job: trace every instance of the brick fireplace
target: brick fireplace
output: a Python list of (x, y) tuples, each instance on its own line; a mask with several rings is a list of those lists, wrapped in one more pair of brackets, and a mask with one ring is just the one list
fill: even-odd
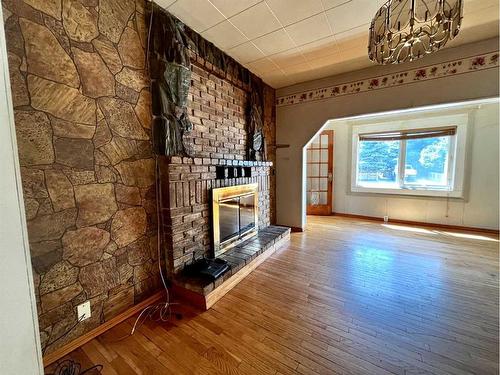
[(274, 172), (273, 168), (275, 131), (273, 100), (275, 91), (267, 86), (264, 91), (264, 131), (268, 161), (251, 161), (245, 160), (247, 152), (246, 107), (249, 91), (245, 84), (222, 72), (198, 56), (193, 55), (191, 61), (192, 78), (188, 105), (190, 121), (194, 124), (194, 129), (184, 137), (192, 157), (159, 157), (159, 172), (161, 183), (161, 198), (160, 203), (162, 226), (162, 246), (165, 251), (166, 267), (170, 278), (175, 278), (186, 265), (199, 258), (213, 256), (211, 197), (211, 189), (246, 184), (257, 184), (258, 210), (258, 228), (264, 228), (270, 225), (274, 214)]

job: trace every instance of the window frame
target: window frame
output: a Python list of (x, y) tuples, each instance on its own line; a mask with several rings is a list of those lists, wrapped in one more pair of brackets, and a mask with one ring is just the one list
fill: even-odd
[[(450, 115), (432, 116), (423, 115), (419, 118), (415, 117), (396, 121), (387, 121), (371, 122), (352, 126), (351, 180), (351, 192), (362, 193), (423, 196), (464, 198), (464, 183), (468, 137), (469, 112)], [(448, 178), (450, 189), (444, 189), (437, 187), (426, 187), (404, 183), (404, 171), (406, 163), (406, 140), (400, 140), (400, 154), (398, 162), (398, 182), (399, 188), (385, 188), (369, 187), (358, 185), (359, 143), (359, 136), (364, 134), (414, 130), (420, 130), (447, 127), (445, 126), (456, 126), (456, 135), (452, 136), (449, 148)]]

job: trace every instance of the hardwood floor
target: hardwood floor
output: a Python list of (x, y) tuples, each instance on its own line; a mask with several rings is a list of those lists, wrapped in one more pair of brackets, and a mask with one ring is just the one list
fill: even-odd
[(121, 340), (130, 330), (133, 319), (116, 327), (72, 353), (69, 357), (81, 362), (84, 368), (96, 363), (104, 364), (102, 374), (371, 374), (476, 374), (480, 375), (499, 374), (499, 297), (498, 238), (488, 234), (455, 232), (379, 223), (354, 219), (327, 217), (308, 217), (308, 231), (293, 234), (290, 244), (279, 250), (208, 311), (200, 313), (184, 304), (174, 310), (183, 313), (183, 318), (162, 324), (147, 321), (134, 335)]

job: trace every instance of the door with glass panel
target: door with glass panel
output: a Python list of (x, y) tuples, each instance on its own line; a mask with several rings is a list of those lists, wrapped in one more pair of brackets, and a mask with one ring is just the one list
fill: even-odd
[(307, 214), (312, 215), (330, 215), (332, 211), (333, 187), (333, 130), (326, 130), (316, 136), (307, 148), (306, 155), (306, 184)]

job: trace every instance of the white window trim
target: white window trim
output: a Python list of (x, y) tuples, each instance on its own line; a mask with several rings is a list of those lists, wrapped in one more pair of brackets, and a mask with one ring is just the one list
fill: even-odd
[[(464, 198), (467, 141), (470, 112), (457, 114), (427, 117), (424, 115), (419, 118), (412, 118), (396, 121), (390, 121), (357, 125), (352, 127), (351, 181), (351, 192), (360, 193), (388, 194), (397, 195), (427, 196), (438, 197)], [(454, 140), (450, 146), (451, 150), (449, 167), (449, 178), (453, 178), (451, 186), (453, 186), (452, 190), (441, 190), (410, 188), (408, 187), (395, 189), (385, 188), (365, 187), (357, 185), (359, 135), (368, 133), (396, 131), (399, 130), (412, 130), (425, 129), (445, 126), (456, 126), (457, 130)], [(400, 164), (400, 169), (403, 168)]]

